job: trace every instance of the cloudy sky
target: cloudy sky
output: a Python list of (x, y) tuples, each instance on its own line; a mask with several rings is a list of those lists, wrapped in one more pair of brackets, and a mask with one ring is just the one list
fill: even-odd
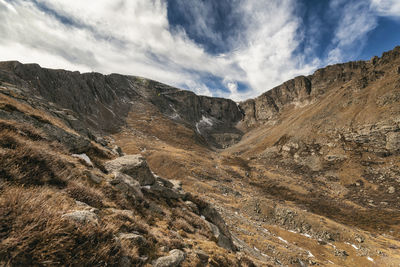
[(205, 95), (221, 96), (241, 100), (256, 96), (293, 77), (312, 73), (317, 68), (336, 63), (359, 59), (367, 59), (400, 45), (400, 0), (84, 0), (0, 0), (0, 60), (17, 60), (24, 63), (36, 62), (44, 67), (70, 69), (83, 72), (120, 73), (146, 77)]

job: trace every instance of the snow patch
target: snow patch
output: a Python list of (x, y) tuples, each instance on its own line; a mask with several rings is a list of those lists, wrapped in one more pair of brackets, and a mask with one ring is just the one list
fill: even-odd
[(371, 257), (367, 257), (368, 260), (372, 262), (374, 262), (374, 261)]
[(203, 127), (209, 127), (213, 126), (213, 122), (212, 118), (209, 118), (203, 115), (202, 116), (202, 117), (200, 121), (196, 123), (196, 129), (198, 133), (201, 133), (200, 128)]
[(287, 244), (288, 244), (288, 241), (284, 239), (283, 238), (278, 236), (277, 238), (283, 242)]
[(312, 238), (311, 235), (305, 233), (301, 233), (301, 235), (307, 237), (308, 238)]
[(310, 251), (306, 251), (308, 252), (308, 257), (315, 257)]
[(355, 249), (358, 250), (359, 248), (354, 244), (350, 245)]

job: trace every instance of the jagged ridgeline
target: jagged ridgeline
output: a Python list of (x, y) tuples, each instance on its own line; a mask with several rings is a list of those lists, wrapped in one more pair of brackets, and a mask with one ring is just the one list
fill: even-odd
[(35, 64), (23, 64), (13, 61), (0, 63), (0, 266), (51, 266), (58, 265), (101, 266), (342, 266), (398, 266), (400, 262), (400, 180), (400, 46), (378, 58), (329, 66), (307, 76), (296, 77), (254, 99), (249, 99), (238, 104), (230, 100), (202, 96), (139, 77), (114, 74), (84, 73), (47, 69)]

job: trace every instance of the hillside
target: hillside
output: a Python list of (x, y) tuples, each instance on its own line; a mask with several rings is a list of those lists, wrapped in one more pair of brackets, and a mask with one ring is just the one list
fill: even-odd
[(268, 91), (256, 98), (237, 104), (231, 100), (201, 96), (140, 77), (115, 74), (84, 73), (46, 69), (36, 64), (22, 64), (18, 62), (0, 62), (0, 218), (0, 264), (13, 266), (28, 265), (52, 266), (62, 264), (100, 266), (106, 265), (133, 266), (282, 266), (398, 266), (400, 262), (400, 185), (400, 46), (368, 61), (351, 62), (326, 67), (309, 76), (298, 77)]

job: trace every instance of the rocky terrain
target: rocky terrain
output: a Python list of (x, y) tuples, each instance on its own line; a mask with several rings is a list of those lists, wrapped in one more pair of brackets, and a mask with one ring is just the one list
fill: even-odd
[(35, 64), (22, 64), (18, 62), (0, 62), (0, 265), (11, 266), (31, 265), (152, 266), (400, 266), (400, 46), (378, 58), (329, 66), (309, 76), (300, 76), (266, 92), (259, 97), (237, 104), (231, 100), (201, 96), (140, 77), (112, 74), (84, 73), (45, 69)]

